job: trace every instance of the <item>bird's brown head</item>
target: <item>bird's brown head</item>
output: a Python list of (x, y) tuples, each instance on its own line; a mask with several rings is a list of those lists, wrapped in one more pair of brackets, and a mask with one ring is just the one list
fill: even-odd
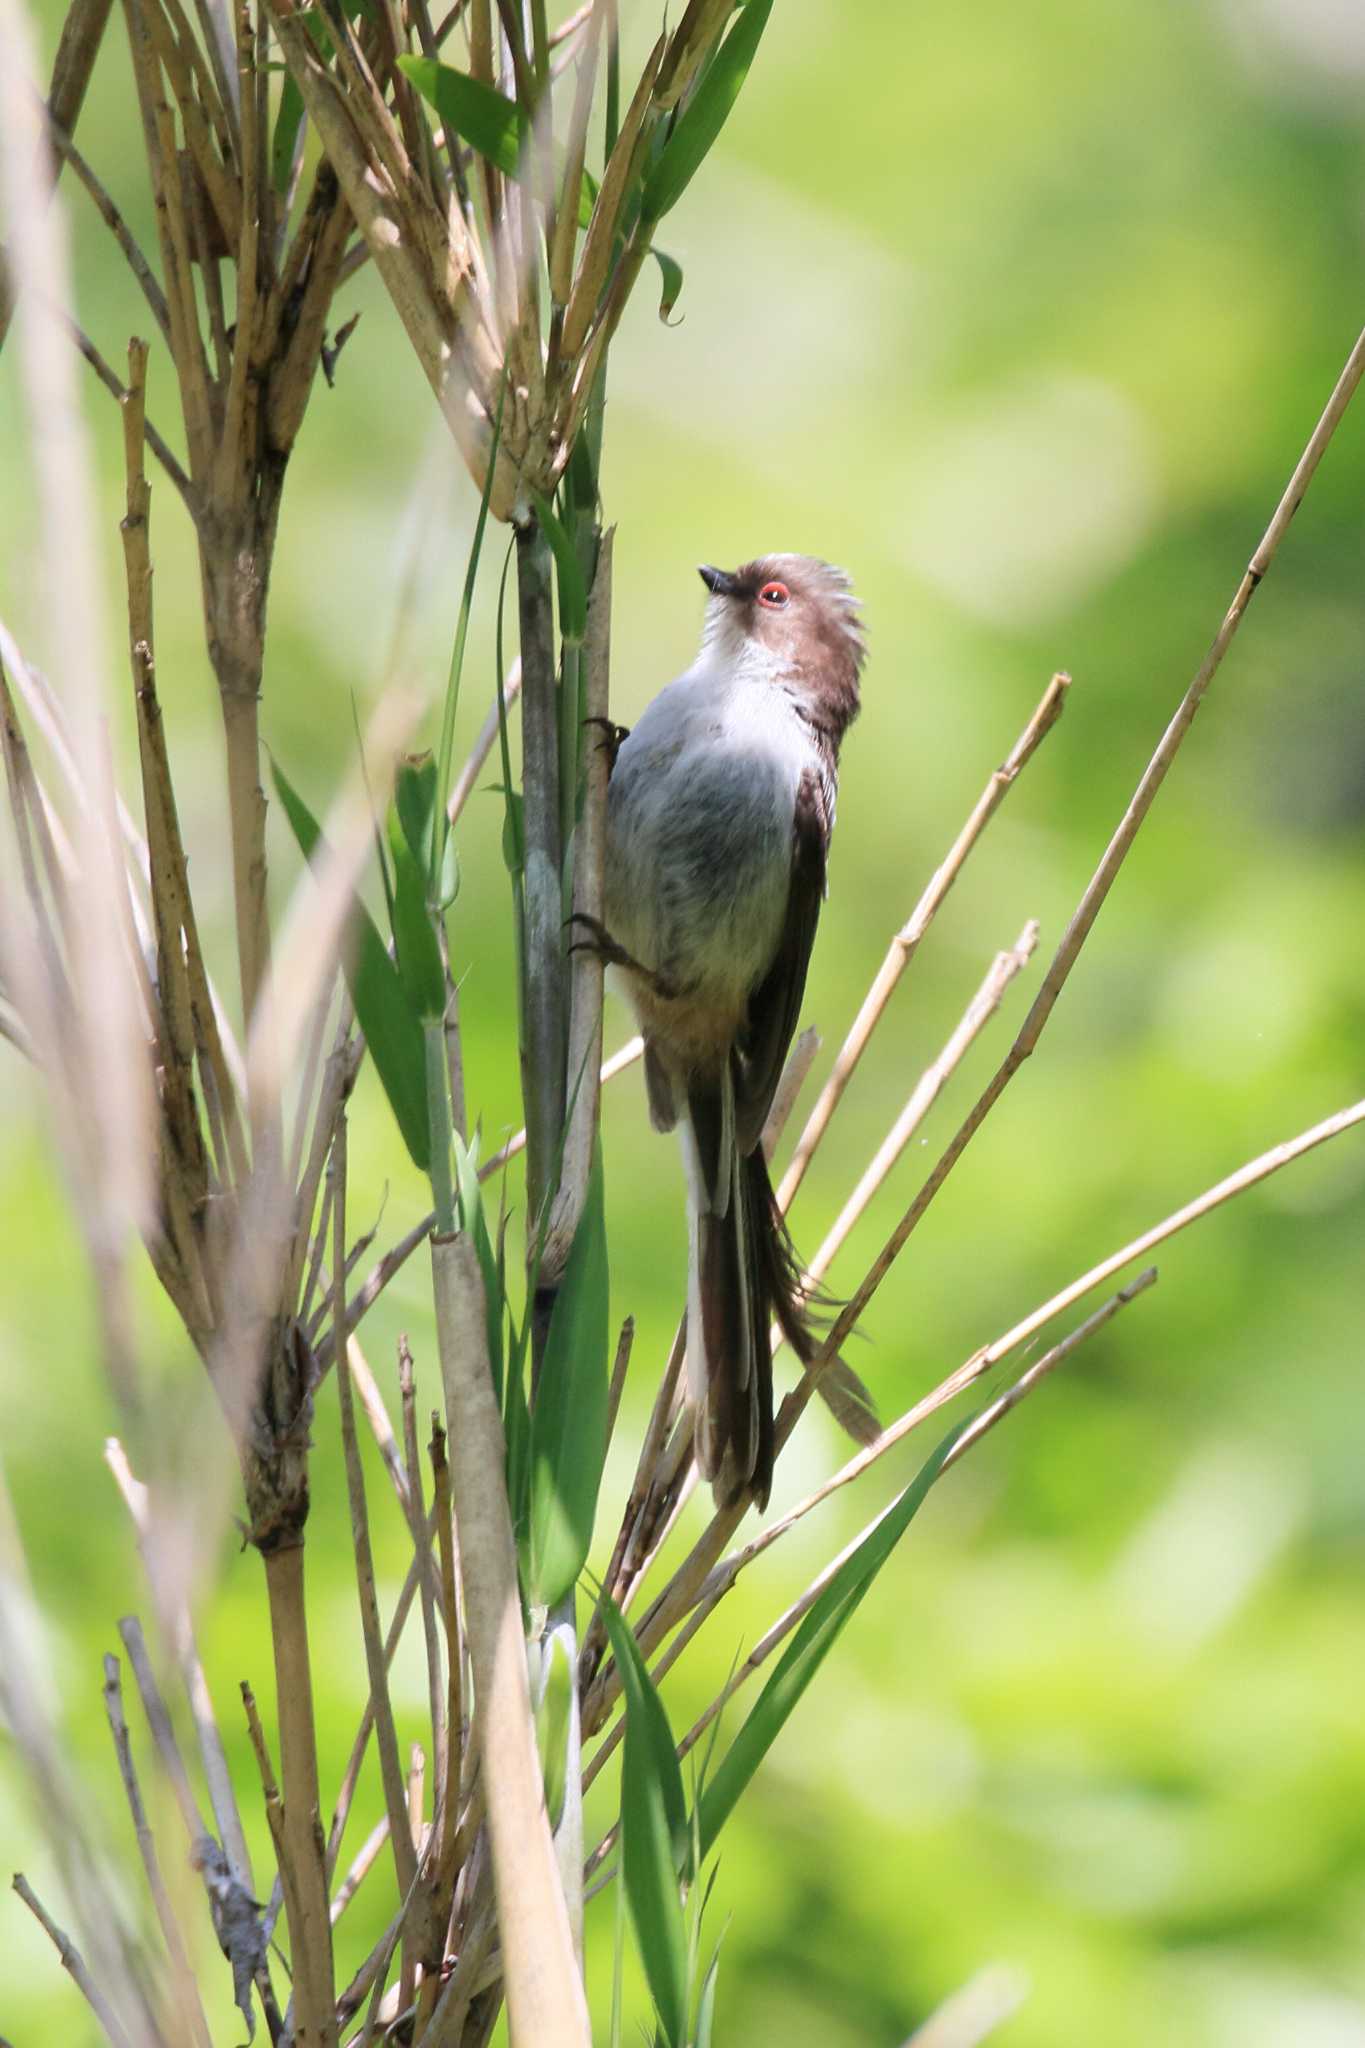
[(705, 644), (736, 664), (752, 663), (755, 669), (796, 696), (804, 716), (837, 739), (858, 713), (860, 673), (866, 651), (863, 627), (856, 599), (845, 572), (817, 558), (794, 554), (772, 554), (754, 560), (731, 572), (704, 565), (699, 572), (711, 595), (707, 610)]

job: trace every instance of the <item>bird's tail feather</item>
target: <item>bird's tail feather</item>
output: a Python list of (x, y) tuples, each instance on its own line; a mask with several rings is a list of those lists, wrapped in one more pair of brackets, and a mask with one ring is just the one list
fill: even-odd
[(816, 1342), (805, 1311), (799, 1266), (776, 1204), (761, 1144), (742, 1155), (736, 1146), (732, 1080), (727, 1071), (719, 1083), (690, 1089), (686, 1116), (680, 1120), (689, 1192), (689, 1305), (687, 1353), (690, 1389), (696, 1413), (696, 1445), (699, 1468), (711, 1480), (718, 1507), (729, 1507), (750, 1496), (762, 1508), (770, 1491), (774, 1453), (771, 1329), (775, 1320), (803, 1363), (815, 1355)]

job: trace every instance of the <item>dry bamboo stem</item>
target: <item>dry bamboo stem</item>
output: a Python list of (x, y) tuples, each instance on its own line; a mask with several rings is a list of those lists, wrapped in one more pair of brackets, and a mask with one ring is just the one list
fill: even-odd
[(504, 1484), (505, 1443), (489, 1367), (482, 1279), (472, 1242), (465, 1236), (432, 1238), (432, 1265), (468, 1635), (472, 1654), (485, 1788), (513, 2048), (590, 2048), (588, 2016), (546, 1810), (533, 1726), (514, 1543)]

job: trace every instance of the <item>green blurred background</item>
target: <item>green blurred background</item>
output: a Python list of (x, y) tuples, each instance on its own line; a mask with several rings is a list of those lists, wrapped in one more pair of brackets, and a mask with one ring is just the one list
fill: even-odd
[[(813, 1248), (994, 952), (1037, 915), (1041, 956), (830, 1276), (847, 1292), (1007, 1040), (1136, 779), (1213, 632), (1365, 315), (1365, 14), (1346, 0), (862, 4), (781, 0), (727, 135), (668, 227), (687, 282), (672, 331), (640, 295), (613, 354), (604, 495), (618, 532), (613, 704), (624, 722), (692, 656), (703, 602), (693, 565), (790, 547), (846, 563), (866, 603), (872, 647), (862, 720), (848, 740), (830, 892), (806, 1005), (832, 1053), (893, 933), (1056, 666), (1076, 677), (1066, 715), (990, 830), (884, 1022), (792, 1217), (799, 1244)], [(712, 1912), (725, 1937), (718, 2038), (806, 2048), (891, 2048), (981, 1965), (1016, 1969), (1028, 1995), (999, 2037), (1021, 2048), (1342, 2048), (1365, 2041), (1365, 1440), (1361, 1400), (1365, 1143), (1357, 1131), (1166, 1248), (1160, 1285), (986, 1443), (934, 1496), (730, 1828)], [(1365, 411), (1357, 401), (1257, 601), (1043, 1041), (871, 1308), (856, 1358), (888, 1415), (1082, 1269), (1249, 1157), (1361, 1094), (1365, 779)], [(439, 692), (474, 501), (374, 277), (349, 290), (364, 315), (331, 393), (318, 389), (286, 489), (262, 723), (270, 746), (319, 807), (353, 762), (352, 698), (364, 716), (389, 674)], [(0, 1432), (46, 1624), (65, 1739), (118, 1853), (133, 1862), (102, 1721), (99, 1662), (120, 1612), (147, 1604), (101, 1444), (113, 1424), (74, 1238), (31, 1075), (0, 1049)], [(605, 1115), (615, 1312), (638, 1317), (633, 1373), (600, 1518), (607, 1536), (677, 1310), (684, 1253), (677, 1160), (648, 1130), (636, 1074), (612, 1089)], [(159, 670), (200, 904), (232, 987), (220, 745), (184, 519), (155, 487)], [(499, 799), (482, 793), (469, 808), (458, 913), (470, 1094), (491, 1143), (519, 1120)], [(918, 1444), (812, 1518), (744, 1580), (665, 1690), (677, 1726), (689, 1724), (742, 1653), (923, 1454)], [(325, 1785), (336, 1783), (365, 1694), (330, 1382), (320, 1405), (311, 1558)], [(45, 653), (29, 468), (12, 350), (0, 366), (0, 603), (33, 657)], [(0, 1897), (0, 2029), (21, 2048), (91, 2038), (84, 2010), (21, 1906)], [(243, 1787), (252, 1777), (232, 1708), (241, 1676), (271, 1698), (258, 1566), (229, 1537), (200, 1625)], [(418, 1186), (367, 1074), (355, 1107), (353, 1213), (394, 1238), (422, 1211)], [(115, 31), (80, 138), (151, 241), (122, 35)], [(142, 315), (102, 229), (71, 190), (81, 316), (113, 359)], [(421, 1393), (436, 1382), (418, 1261), (367, 1326), (368, 1355), (390, 1390), (396, 1332), (411, 1331)], [(119, 692), (117, 417), (90, 379), (116, 687)], [(0, 1762), (5, 1859), (52, 1883), (17, 1769)], [(842, 1459), (832, 1425), (812, 1411), (777, 1481), (779, 1507)], [(148, 1360), (171, 1392), (197, 1369), (149, 1287)], [(486, 576), (461, 718), (471, 736), (490, 696), (491, 573)], [(392, 1911), (388, 1877), (375, 1877), (342, 1926), (345, 1970)], [(613, 1905), (590, 1908), (594, 2009), (606, 2027)], [(398, 1684), (402, 1735), (423, 1725), (417, 1646)], [(297, 868), (277, 815), (271, 838), (281, 907)], [(381, 1523), (385, 1601), (404, 1565), (398, 1529)], [(151, 413), (177, 427), (165, 363), (153, 361)], [(654, 12), (625, 5), (633, 50), (657, 31)], [(50, 56), (61, 16), (48, 0), (38, 26)]]

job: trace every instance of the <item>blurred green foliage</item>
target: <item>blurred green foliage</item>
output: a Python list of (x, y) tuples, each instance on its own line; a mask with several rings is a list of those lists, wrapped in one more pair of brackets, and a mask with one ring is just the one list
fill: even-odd
[[(830, 891), (806, 1007), (833, 1049), (895, 928), (1056, 666), (1076, 676), (1068, 712), (991, 829), (895, 1001), (795, 1209), (798, 1242), (813, 1247), (992, 954), (1036, 914), (1046, 956), (1208, 639), (1365, 315), (1365, 30), (1358, 10), (1293, 0), (919, 5), (783, 0), (722, 142), (668, 227), (687, 282), (671, 332), (640, 297), (613, 352), (604, 479), (617, 534), (614, 711), (625, 721), (692, 656), (703, 598), (691, 565), (791, 547), (846, 563), (866, 602), (872, 646), (863, 718), (848, 742)], [(1365, 1492), (1360, 1390), (1365, 1147), (1357, 1133), (1167, 1247), (1161, 1284), (949, 1477), (860, 1612), (726, 1834), (713, 1925), (727, 1915), (717, 2041), (893, 2048), (976, 1968), (1003, 1959), (1030, 1987), (1004, 2038), (1020, 2048), (1263, 2048), (1365, 2042)], [(857, 1361), (889, 1414), (1069, 1277), (1239, 1163), (1361, 1093), (1365, 903), (1365, 411), (1357, 401), (1257, 601), (1042, 1043), (869, 1312)], [(440, 700), (474, 499), (374, 277), (352, 288), (364, 320), (307, 422), (286, 489), (263, 714), (269, 745), (319, 807), (352, 761), (352, 719), (396, 673)], [(62, 1725), (113, 1843), (132, 1855), (101, 1718), (99, 1657), (144, 1589), (100, 1445), (112, 1422), (66, 1207), (30, 1076), (5, 1048), (0, 1074), (0, 1437), (52, 1642)], [(602, 1501), (617, 1502), (677, 1310), (683, 1266), (681, 1182), (631, 1076), (609, 1090), (604, 1127), (614, 1307), (639, 1319), (631, 1382)], [(217, 708), (200, 644), (197, 569), (172, 492), (155, 487), (159, 673), (202, 916), (233, 985)], [(470, 1094), (491, 1145), (519, 1121), (501, 798), (470, 805), (455, 914)], [(925, 1454), (917, 1445), (834, 1503), (746, 1576), (664, 1690), (675, 1727), (687, 1727), (761, 1631)], [(331, 1387), (320, 1404), (310, 1557), (325, 1784), (336, 1783), (365, 1694)], [(0, 363), (0, 605), (40, 663), (44, 621), (15, 361)], [(227, 1540), (203, 1644), (243, 1786), (252, 1774), (233, 1708), (240, 1676), (270, 1691), (258, 1565)], [(89, 2038), (75, 1995), (17, 1902), (0, 1903), (0, 2026), (20, 2044)], [(353, 1214), (395, 1236), (420, 1214), (424, 1191), (368, 1075), (352, 1130)], [(152, 238), (118, 20), (80, 135), (138, 232)], [(69, 185), (82, 317), (114, 360), (143, 316), (104, 231)], [(1007, 1018), (960, 1079), (831, 1276), (851, 1287), (1013, 1025)], [(368, 1352), (387, 1384), (397, 1330), (411, 1330), (421, 1395), (438, 1384), (420, 1259), (370, 1320)], [(118, 661), (118, 420), (89, 383), (107, 547), (111, 660)], [(178, 1413), (197, 1367), (149, 1284), (145, 1358)], [(0, 1838), (40, 1885), (49, 1872), (16, 1772), (0, 1771)], [(813, 1410), (777, 1483), (779, 1509), (843, 1454)], [(467, 741), (493, 694), (489, 589), (475, 616), (460, 725)], [(374, 1878), (344, 1923), (343, 1957), (358, 1958), (392, 1909), (388, 1878)], [(614, 1896), (589, 1909), (595, 2011), (608, 2001)], [(299, 865), (278, 814), (271, 840), (281, 906)], [(424, 1699), (416, 1642), (397, 1694), (415, 1733)], [(166, 364), (153, 355), (150, 412), (176, 429)], [(402, 1570), (397, 1521), (376, 1532), (382, 1570)], [(624, 8), (635, 45), (656, 33), (653, 13)]]

